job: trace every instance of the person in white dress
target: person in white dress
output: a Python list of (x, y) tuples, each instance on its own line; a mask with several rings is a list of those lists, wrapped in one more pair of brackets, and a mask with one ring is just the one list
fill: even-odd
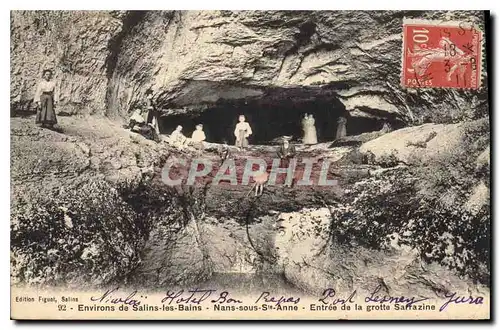
[(248, 122), (245, 121), (245, 116), (240, 114), (239, 118), (239, 122), (236, 126), (235, 129), (234, 134), (236, 138), (236, 142), (235, 145), (240, 149), (244, 149), (248, 147), (248, 137), (252, 134), (252, 130)]
[(315, 124), (315, 120), (312, 114), (311, 113), (304, 121), (305, 124), (304, 129), (304, 134), (303, 143), (309, 145), (317, 144), (317, 134)]
[(202, 153), (204, 149), (204, 144), (202, 142), (206, 140), (206, 136), (203, 130), (203, 126), (202, 124), (198, 124), (197, 126), (196, 124), (196, 130), (192, 133), (191, 140), (192, 141), (194, 146), (199, 152), (200, 153)]

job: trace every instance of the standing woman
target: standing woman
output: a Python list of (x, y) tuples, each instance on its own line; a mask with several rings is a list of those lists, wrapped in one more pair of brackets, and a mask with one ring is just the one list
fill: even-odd
[(53, 74), (52, 70), (44, 70), (42, 75), (43, 79), (39, 83), (35, 94), (34, 101), (37, 106), (36, 125), (43, 127), (52, 128), (57, 124), (57, 119), (55, 111), (55, 107), (57, 103), (56, 94), (55, 90), (56, 86), (55, 82), (52, 80)]
[(308, 113), (305, 113), (304, 117), (301, 122), (302, 126), (303, 134), (302, 142), (305, 143), (304, 141), (305, 141), (307, 133), (308, 126), (307, 125), (308, 120), (309, 116)]
[(303, 143), (309, 145), (317, 144), (317, 134), (315, 124), (315, 120), (312, 114), (311, 114), (305, 122), (306, 124), (306, 128)]
[(146, 94), (146, 107), (148, 112), (147, 114), (147, 118), (146, 122), (151, 126), (152, 126), (158, 136), (160, 134), (159, 127), (159, 121), (158, 123), (159, 114), (158, 109), (157, 109), (153, 99), (153, 93), (152, 89), (148, 89), (145, 94)]
[(244, 115), (240, 115), (239, 117), (239, 121), (235, 128), (234, 134), (236, 138), (236, 143), (235, 143), (239, 150), (248, 148), (248, 137), (252, 134), (252, 130), (248, 122), (244, 121), (246, 120)]
[(347, 135), (346, 127), (347, 121), (347, 120), (345, 117), (341, 116), (337, 121), (337, 127), (336, 136), (336, 140), (337, 140), (341, 139)]

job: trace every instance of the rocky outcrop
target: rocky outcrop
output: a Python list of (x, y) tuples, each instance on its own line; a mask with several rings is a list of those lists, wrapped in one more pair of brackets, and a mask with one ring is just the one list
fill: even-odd
[[(390, 161), (407, 165), (424, 165), (439, 158), (446, 159), (447, 156), (456, 153), (464, 153), (463, 149), (464, 139), (468, 135), (470, 130), (479, 129), (483, 126), (488, 124), (486, 119), (455, 124), (428, 124), (400, 129), (380, 136), (364, 143), (360, 146), (359, 151), (371, 162), (378, 163)], [(483, 167), (489, 167), (489, 145), (477, 158), (474, 165), (478, 170)], [(483, 140), (485, 136), (483, 132), (481, 136)], [(475, 154), (479, 151), (474, 150)]]
[(463, 133), (463, 124), (452, 124), (448, 125), (442, 124), (424, 124), (424, 125), (400, 129), (371, 140), (361, 145), (359, 151), (367, 155), (367, 157), (372, 157), (375, 162), (392, 157), (397, 161), (407, 164), (417, 163), (421, 164), (441, 153), (455, 149), (459, 146), (461, 137)]
[[(438, 264), (422, 264), (420, 255), (392, 232), (390, 242), (377, 247), (361, 245), (352, 237), (346, 244), (340, 240), (339, 230), (362, 230), (367, 225), (384, 231), (395, 227), (370, 223), (350, 225), (341, 218), (350, 212), (346, 207), (359, 207), (354, 214), (366, 212), (377, 214), (362, 204), (372, 201), (364, 191), (363, 184), (377, 183), (385, 194), (399, 186), (385, 181), (383, 172), (370, 175), (370, 165), (342, 165), (341, 161), (352, 148), (323, 145), (300, 149), (311, 156), (326, 157), (339, 164), (334, 169), (340, 184), (329, 189), (295, 189), (267, 186), (263, 196), (256, 198), (248, 195), (249, 187), (229, 189), (225, 187), (170, 188), (160, 182), (161, 164), (170, 158), (189, 156), (172, 151), (165, 143), (157, 144), (125, 130), (106, 119), (69, 117), (60, 119), (66, 134), (40, 129), (29, 119), (12, 119), (12, 213), (11, 226), (13, 283), (26, 283), (32, 285), (64, 284), (77, 287), (106, 285), (117, 282), (136, 286), (183, 285), (210, 283), (227, 275), (284, 278), (274, 284), (314, 293), (328, 287), (344, 292), (358, 288), (372, 289), (382, 281), (394, 292), (405, 294), (415, 289), (415, 277), (420, 282), (418, 292), (427, 295), (445, 290), (486, 290), (466, 280), (460, 280), (453, 272)], [(344, 194), (349, 193), (350, 187), (358, 187), (361, 195), (354, 195), (354, 204), (342, 204)], [(477, 203), (485, 190), (476, 189), (471, 198)], [(369, 227), (368, 237), (379, 237), (378, 233)], [(259, 153), (271, 152), (265, 146)], [(445, 284), (440, 278), (452, 279)]]
[(470, 291), (481, 294), (489, 291), (484, 286), (468, 283), (436, 263), (430, 264), (423, 264), (420, 260), (419, 251), (399, 242), (397, 235), (391, 235), (386, 246), (381, 250), (373, 250), (354, 245), (348, 246), (337, 243), (331, 231), (337, 225), (339, 220), (334, 217), (335, 211), (328, 208), (303, 209), (298, 212), (279, 214), (281, 229), (276, 238), (276, 244), (278, 263), (282, 265), (284, 274), (287, 280), (303, 290), (319, 295), (327, 288), (333, 288), (339, 293), (349, 293), (355, 290), (370, 292), (380, 285), (385, 294), (410, 295), (418, 294), (425, 297), (444, 298), (444, 292), (451, 291), (455, 292)]
[(108, 57), (110, 53), (109, 44), (122, 29), (123, 23), (119, 13), (100, 11), (11, 11), (11, 107), (20, 108), (24, 110), (30, 107), (30, 103), (34, 96), (36, 85), (39, 80), (44, 69), (53, 69), (59, 92), (60, 105), (58, 112), (83, 114), (88, 113), (104, 114), (106, 106), (106, 95), (108, 83)]
[(11, 103), (27, 102), (32, 98), (35, 82), (44, 67), (54, 67), (62, 92), (61, 111), (103, 113), (109, 116), (123, 116), (141, 101), (146, 90), (152, 88), (158, 102), (167, 114), (206, 109), (217, 103), (238, 99), (262, 99), (269, 103), (290, 99), (299, 102), (307, 100), (321, 100), (332, 103), (332, 111), (338, 111), (336, 103), (339, 99), (353, 116), (399, 119), (406, 122), (433, 121), (450, 122), (486, 113), (486, 87), (479, 91), (467, 90), (405, 90), (400, 88), (402, 17), (474, 21), (484, 27), (484, 18), (482, 12), (410, 12), (316, 11), (155, 11), (151, 12), (13, 12), (11, 18), (12, 87)]
[[(198, 107), (212, 104), (218, 100), (254, 98), (269, 98), (277, 101), (291, 97), (298, 101), (302, 99), (340, 97), (349, 111), (389, 116), (396, 115), (410, 120), (431, 114), (425, 110), (435, 109), (448, 100), (449, 109), (455, 106), (462, 108), (467, 105), (459, 100), (473, 95), (462, 91), (439, 91), (408, 92), (399, 88), (401, 55), (401, 29), (403, 16), (451, 19), (451, 13), (391, 12), (380, 13), (370, 12), (245, 12), (216, 11), (212, 12), (175, 12), (150, 14), (140, 29), (151, 31), (152, 35), (163, 34), (163, 46), (151, 48), (157, 58), (148, 82), (159, 95), (159, 99), (166, 107), (177, 106)], [(132, 58), (151, 58), (149, 49), (140, 53), (120, 55), (115, 76), (117, 80), (129, 77), (135, 73), (144, 75), (144, 70), (132, 69), (126, 64), (123, 71), (119, 62), (130, 63)], [(126, 79), (131, 85), (118, 81), (121, 94), (129, 98), (134, 97), (142, 79)], [(137, 37), (133, 35), (123, 40), (124, 44), (133, 46)], [(472, 14), (471, 16), (480, 21), (482, 15)], [(370, 26), (370, 29), (360, 29), (359, 26)], [(165, 32), (159, 29), (168, 26)], [(298, 88), (309, 87), (305, 91)]]
[(27, 199), (39, 195), (65, 194), (65, 190), (78, 189), (86, 180), (93, 179), (115, 182), (140, 182), (143, 178), (153, 174), (155, 166), (161, 159), (162, 155), (168, 154), (168, 149), (162, 148), (157, 144), (127, 130), (107, 119), (94, 117), (83, 118), (69, 117), (61, 121), (64, 126), (64, 134), (36, 127), (33, 122), (32, 118), (14, 121), (11, 130), (12, 141), (11, 168), (12, 191), (15, 196), (23, 196)]
[(11, 228), (12, 282), (34, 285), (56, 285), (64, 282), (67, 286), (83, 287), (104, 285), (124, 277), (136, 266), (140, 259), (140, 251), (146, 235), (147, 222), (141, 217), (137, 205), (128, 200), (128, 191), (135, 190), (145, 181), (151, 178), (163, 155), (168, 155), (168, 148), (161, 148), (153, 142), (133, 134), (104, 118), (90, 117), (86, 118), (61, 118), (60, 122), (64, 127), (64, 134), (36, 127), (32, 119), (15, 118), (11, 124)]
[[(11, 16), (11, 107), (28, 109), (41, 70), (54, 67), (60, 93), (59, 114), (92, 114), (88, 116), (59, 117), (64, 133), (37, 128), (30, 117), (11, 119), (12, 281), (33, 284), (68, 284), (97, 286), (117, 282), (134, 285), (203, 283), (218, 274), (279, 274), (296, 287), (313, 293), (328, 285), (342, 291), (381, 284), (400, 294), (409, 294), (417, 286), (420, 294), (433, 296), (449, 290), (466, 291), (484, 290), (466, 276), (488, 284), (489, 270), (483, 261), (476, 263), (469, 251), (487, 258), (489, 188), (487, 182), (490, 159), (484, 132), (470, 137), (472, 141), (480, 140), (472, 151), (474, 173), (470, 174), (462, 135), (470, 126), (463, 123), (441, 124), (487, 115), (486, 90), (405, 90), (400, 87), (401, 29), (403, 16), (436, 19), (474, 19), (482, 27), (482, 12), (266, 12), (234, 11), (63, 12), (13, 12)], [(340, 184), (325, 190), (266, 187), (263, 197), (249, 198), (250, 187), (174, 189), (161, 184), (159, 175), (163, 162), (185, 156), (163, 143), (155, 143), (123, 129), (116, 119), (124, 119), (130, 109), (141, 105), (145, 91), (150, 88), (164, 115), (193, 115), (235, 101), (278, 110), (288, 115), (287, 106), (303, 112), (302, 102), (320, 103), (338, 115), (345, 110), (358, 120), (391, 120), (403, 123), (433, 122), (388, 133), (377, 131), (331, 143), (298, 148), (303, 155), (317, 159), (328, 159), (336, 164), (332, 171)], [(260, 145), (242, 156), (274, 158), (276, 149)], [(426, 165), (436, 158), (442, 160), (434, 173), (423, 175)], [(443, 202), (449, 191), (449, 207), (437, 215), (433, 206)], [(218, 160), (217, 145), (210, 145), (206, 156)], [(450, 165), (454, 159), (465, 160), (459, 172)], [(460, 158), (446, 157), (461, 149)], [(465, 244), (462, 237), (478, 237)], [(454, 249), (442, 249), (444, 240)], [(469, 221), (476, 226), (463, 226), (461, 221)]]

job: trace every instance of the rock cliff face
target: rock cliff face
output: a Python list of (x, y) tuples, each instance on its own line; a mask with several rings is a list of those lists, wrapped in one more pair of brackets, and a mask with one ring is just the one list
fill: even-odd
[(15, 106), (32, 99), (35, 83), (43, 68), (55, 68), (62, 96), (60, 111), (103, 113), (113, 116), (123, 116), (141, 100), (146, 90), (151, 87), (165, 114), (176, 114), (212, 108), (216, 105), (234, 100), (256, 101), (278, 105), (285, 100), (291, 99), (296, 103), (312, 100), (323, 102), (330, 111), (349, 111), (354, 117), (379, 117), (402, 120), (407, 123), (425, 120), (447, 122), (474, 116), (485, 109), (486, 91), (440, 90), (407, 91), (400, 88), (400, 72), (403, 17), (474, 21), (484, 28), (484, 18), (481, 12), (373, 12), (245, 11), (152, 11), (148, 12), (13, 12), (11, 16), (12, 89), (10, 102)]
[(11, 106), (25, 109), (30, 106), (29, 102), (33, 99), (37, 83), (44, 69), (53, 69), (58, 83), (61, 104), (60, 111), (70, 113), (102, 113), (106, 107), (106, 94), (108, 83), (108, 64), (107, 60), (110, 53), (109, 46), (113, 39), (122, 29), (122, 21), (119, 16), (109, 12), (45, 11), (11, 11)]
[[(315, 293), (328, 285), (342, 291), (381, 284), (396, 294), (440, 295), (448, 290), (484, 293), (489, 282), (489, 120), (448, 123), (488, 115), (486, 86), (477, 91), (431, 89), (408, 91), (400, 87), (402, 17), (466, 20), (483, 24), (482, 12), (268, 12), (231, 11), (63, 12), (11, 12), (11, 108), (28, 110), (37, 80), (44, 68), (54, 68), (60, 95), (59, 113), (92, 115), (60, 117), (63, 134), (35, 127), (32, 118), (11, 118), (12, 279), (20, 283), (95, 286), (119, 283), (148, 286), (199, 283), (217, 278), (216, 274), (276, 274), (297, 288)], [(354, 118), (343, 145), (327, 142), (299, 150), (304, 156), (332, 161), (341, 184), (325, 191), (267, 187), (262, 198), (248, 198), (249, 186), (233, 191), (219, 187), (207, 189), (167, 189), (158, 179), (164, 162), (187, 156), (164, 143), (154, 143), (124, 129), (118, 124), (143, 98), (150, 87), (166, 119), (203, 118), (214, 126), (233, 127), (230, 122), (242, 109), (259, 118), (255, 136), (261, 133), (261, 141), (270, 141), (281, 122), (285, 126), (311, 108), (319, 114), (318, 129), (321, 134), (333, 128), (319, 122), (333, 122), (345, 110)], [(404, 126), (425, 121), (434, 122), (391, 132), (358, 133), (380, 129), (378, 119)], [(261, 145), (237, 157), (274, 157), (275, 147)], [(225, 129), (207, 136), (229, 136)], [(211, 149), (204, 156), (219, 159)], [(300, 128), (290, 125), (292, 133)]]
[[(371, 140), (360, 149), (376, 155), (373, 165), (353, 162), (357, 147), (330, 148), (324, 144), (300, 151), (310, 157), (327, 158), (334, 163), (334, 172), (338, 174), (339, 185), (329, 189), (301, 189), (267, 186), (263, 196), (256, 198), (248, 195), (250, 187), (244, 186), (231, 190), (217, 186), (171, 189), (159, 180), (162, 163), (186, 155), (126, 131), (111, 121), (93, 116), (87, 119), (62, 117), (60, 122), (65, 128), (64, 134), (37, 128), (31, 119), (12, 118), (12, 205), (11, 228), (13, 282), (34, 285), (66, 285), (78, 287), (92, 287), (117, 283), (148, 287), (224, 282), (220, 285), (234, 285), (235, 281), (242, 281), (253, 290), (265, 284), (317, 293), (327, 286), (346, 292), (355, 288), (372, 288), (382, 282), (393, 292), (408, 294), (413, 290), (432, 297), (448, 290), (462, 290), (483, 293), (486, 288), (439, 264), (443, 260), (449, 260), (451, 268), (461, 267), (485, 284), (489, 273), (484, 263), (469, 255), (481, 248), (487, 261), (488, 242), (488, 189), (483, 181), (473, 180), (479, 189), (466, 182), (465, 200), (479, 210), (469, 223), (483, 223), (485, 231), (470, 233), (470, 226), (454, 226), (449, 217), (457, 214), (444, 214), (442, 219), (419, 210), (417, 217), (429, 216), (436, 234), (450, 237), (443, 246), (440, 239), (407, 239), (407, 235), (429, 235), (428, 225), (422, 224), (424, 232), (419, 232), (411, 217), (399, 214), (397, 201), (417, 205), (409, 198), (423, 198), (414, 193), (401, 190), (408, 178), (406, 167), (381, 168), (377, 164), (391, 148), (381, 142), (379, 149), (375, 149)], [(422, 148), (430, 148), (436, 156), (420, 157), (426, 168), (434, 157), (447, 152), (438, 142), (440, 135), (459, 134), (457, 125), (424, 125), (419, 128), (422, 134), (433, 129), (439, 133)], [(408, 141), (416, 135), (406, 128), (377, 138)], [(423, 263), (419, 251), (429, 244), (435, 263)], [(477, 158), (477, 167), (484, 167), (484, 144), (483, 140), (475, 153), (468, 153)], [(395, 161), (408, 161), (402, 146)], [(257, 147), (259, 155), (274, 152), (266, 146)], [(457, 166), (452, 165), (461, 180), (469, 180)], [(472, 234), (477, 239), (463, 241)], [(439, 255), (444, 246), (448, 254)], [(343, 195), (351, 195), (354, 200), (345, 199)], [(463, 204), (456, 193), (457, 204)], [(396, 201), (396, 206), (383, 206)], [(396, 175), (387, 177), (385, 171)], [(252, 280), (240, 278), (248, 275)], [(419, 284), (415, 290), (415, 278)]]

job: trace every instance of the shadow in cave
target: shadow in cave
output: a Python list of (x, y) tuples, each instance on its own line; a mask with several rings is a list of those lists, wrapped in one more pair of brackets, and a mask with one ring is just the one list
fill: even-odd
[(249, 140), (249, 144), (268, 145), (277, 143), (277, 139), (283, 136), (292, 136), (292, 141), (300, 142), (303, 136), (301, 122), (305, 113), (312, 114), (315, 118), (318, 142), (335, 141), (337, 122), (340, 116), (348, 117), (347, 130), (347, 135), (354, 135), (378, 130), (382, 128), (383, 120), (379, 119), (350, 117), (342, 102), (337, 99), (298, 101), (291, 99), (284, 99), (271, 101), (264, 99), (257, 100), (225, 100), (217, 102), (214, 106), (202, 112), (165, 116), (160, 118), (160, 131), (164, 134), (171, 134), (179, 124), (183, 127), (183, 132), (186, 136), (190, 137), (197, 124), (202, 123), (208, 142), (235, 144), (234, 130), (240, 114), (244, 114), (252, 129), (253, 133)]

